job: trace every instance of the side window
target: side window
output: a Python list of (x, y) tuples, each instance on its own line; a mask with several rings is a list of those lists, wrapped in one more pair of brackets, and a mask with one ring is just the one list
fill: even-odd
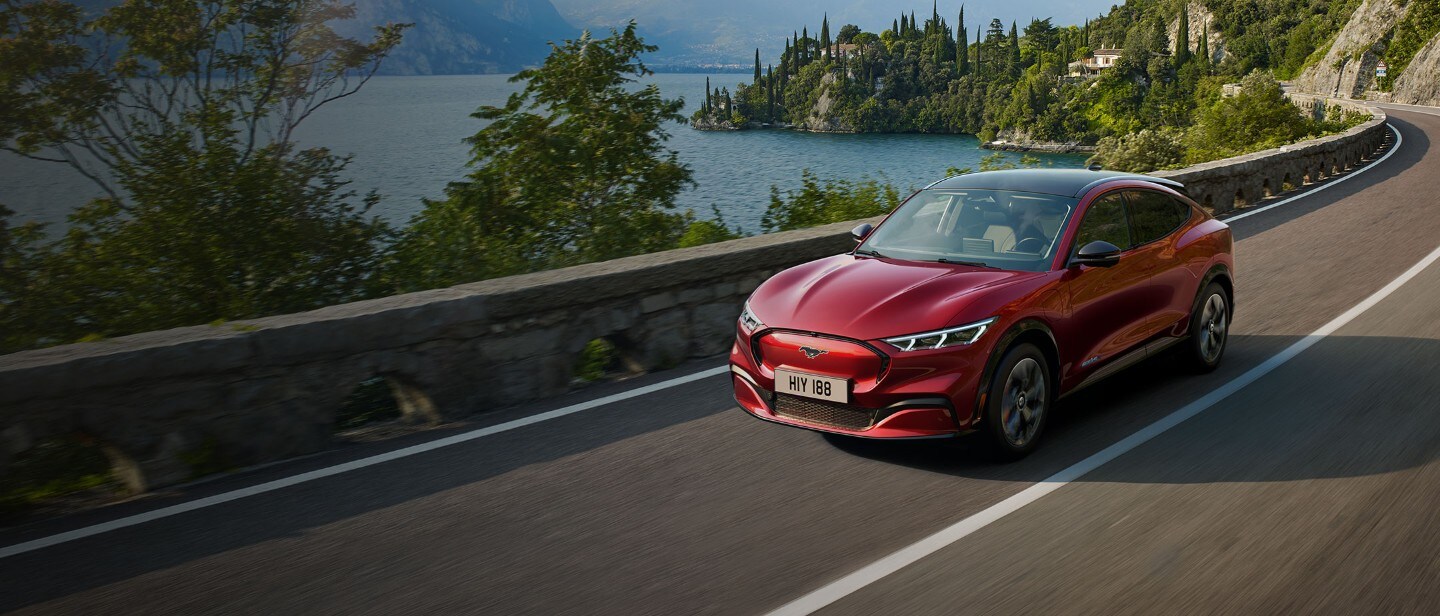
[(1150, 191), (1126, 191), (1125, 195), (1129, 205), (1130, 219), (1133, 230), (1135, 246), (1160, 239), (1175, 230), (1190, 218), (1191, 212), (1189, 207), (1164, 194)]
[(1132, 245), (1125, 211), (1124, 202), (1119, 193), (1112, 193), (1101, 197), (1090, 205), (1078, 230), (1074, 251), (1094, 241), (1106, 241), (1122, 249), (1127, 249)]

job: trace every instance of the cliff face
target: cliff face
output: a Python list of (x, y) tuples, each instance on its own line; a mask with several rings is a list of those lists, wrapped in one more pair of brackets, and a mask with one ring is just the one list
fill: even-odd
[[(1220, 32), (1213, 27), (1216, 21), (1214, 15), (1201, 0), (1189, 0), (1187, 7), (1189, 22), (1187, 37), (1189, 46), (1193, 53), (1198, 53), (1199, 43), (1201, 36), (1207, 37), (1207, 44), (1211, 62), (1217, 64), (1225, 59), (1226, 55), (1223, 38)], [(1177, 41), (1179, 37), (1179, 19), (1178, 15), (1169, 21), (1168, 32), (1171, 41)]]
[(1407, 8), (1398, 4), (1395, 0), (1364, 0), (1338, 35), (1323, 59), (1303, 72), (1294, 83), (1300, 90), (1317, 94), (1359, 98), (1373, 85), (1376, 67), (1388, 41), (1388, 34), (1404, 16)]
[(1399, 103), (1440, 106), (1440, 35), (1436, 35), (1422, 48), (1394, 84), (1392, 101)]

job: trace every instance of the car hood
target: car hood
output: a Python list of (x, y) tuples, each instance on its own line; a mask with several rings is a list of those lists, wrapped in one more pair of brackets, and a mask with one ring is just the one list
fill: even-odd
[(751, 310), (769, 327), (810, 331), (868, 340), (933, 330), (959, 324), (951, 321), (962, 316), (979, 320), (993, 315), (962, 315), (966, 307), (996, 288), (1042, 276), (1038, 273), (996, 270), (980, 267), (841, 255), (812, 262), (781, 272), (760, 286), (751, 298)]

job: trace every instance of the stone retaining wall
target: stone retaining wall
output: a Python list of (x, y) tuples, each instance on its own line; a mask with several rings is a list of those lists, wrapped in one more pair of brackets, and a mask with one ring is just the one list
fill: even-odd
[(1342, 133), (1291, 145), (1175, 170), (1155, 172), (1151, 175), (1182, 181), (1192, 199), (1216, 214), (1223, 214), (1273, 195), (1339, 174), (1358, 165), (1377, 151), (1385, 142), (1389, 130), (1385, 129), (1386, 116), (1383, 111), (1353, 101), (1290, 93), (1290, 97), (1298, 104), (1307, 105), (1319, 100), (1328, 105), (1370, 114), (1371, 119)]
[[(358, 384), (379, 376), (388, 380), (407, 420), (435, 422), (568, 391), (581, 350), (591, 340), (605, 337), (617, 346), (634, 369), (649, 370), (727, 351), (742, 300), (767, 276), (793, 265), (848, 250), (856, 221), (337, 306), (309, 312), (220, 325), (192, 327), (0, 356), (0, 474), (16, 456), (48, 439), (78, 434), (103, 446), (120, 476), (134, 492), (188, 480), (202, 468), (241, 467), (318, 451), (331, 446), (337, 410)], [(1375, 119), (1347, 133), (1285, 148), (1160, 174), (1186, 183), (1195, 199), (1220, 213), (1288, 185), (1317, 180), (1359, 163), (1382, 144), (1384, 117), (1377, 112)]]

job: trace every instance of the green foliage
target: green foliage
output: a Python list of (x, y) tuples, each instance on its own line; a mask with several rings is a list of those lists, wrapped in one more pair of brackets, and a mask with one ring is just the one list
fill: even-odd
[(474, 157), (466, 180), (450, 184), (444, 200), (427, 202), (397, 243), (389, 270), (390, 283), (400, 291), (451, 285), (491, 277), (675, 248), (689, 223), (685, 214), (672, 212), (676, 195), (692, 182), (691, 172), (664, 143), (669, 137), (663, 124), (681, 121), (682, 100), (662, 98), (657, 87), (631, 88), (633, 81), (650, 73), (638, 57), (657, 48), (642, 42), (633, 23), (598, 40), (588, 35), (555, 46), (543, 66), (518, 73), (512, 80), (526, 85), (502, 107), (482, 107), (474, 116), (492, 122), (469, 139)]
[(1189, 134), (1190, 160), (1213, 160), (1278, 146), (1318, 133), (1323, 129), (1304, 116), (1301, 111), (1284, 96), (1279, 83), (1268, 73), (1256, 70), (1242, 80), (1240, 93), (1233, 97), (1220, 99), (1198, 112), (1196, 122)]
[(341, 178), (347, 160), (322, 149), (296, 150), (290, 137), (304, 119), (327, 103), (358, 91), (399, 39), (403, 26), (383, 26), (369, 43), (339, 37), (325, 24), (354, 15), (354, 7), (331, 0), (258, 1), (227, 0), (189, 1), (129, 0), (93, 19), (67, 2), (0, 3), (0, 97), (8, 102), (0, 118), (0, 149), (35, 159), (69, 165), (99, 186), (107, 196), (75, 210), (66, 236), (46, 244), (35, 227), (8, 232), (0, 248), (5, 273), (0, 289), (7, 301), (0, 318), (3, 350), (315, 308), (363, 296), (369, 290), (388, 229), (367, 214), (378, 198), (357, 196)]
[(618, 350), (612, 342), (602, 338), (589, 341), (581, 352), (576, 371), (576, 378), (585, 382), (592, 382), (601, 380), (617, 361), (619, 356)]
[(765, 232), (782, 231), (884, 215), (899, 205), (900, 195), (894, 186), (871, 179), (857, 181), (838, 179), (821, 180), (808, 169), (802, 172), (802, 188), (797, 191), (787, 191), (782, 195), (778, 187), (771, 187), (771, 202), (762, 218), (761, 225)]
[(368, 424), (399, 419), (402, 413), (389, 381), (383, 377), (374, 377), (359, 383), (342, 404), (336, 415), (336, 431), (342, 431), (357, 428)]
[(680, 238), (678, 246), (684, 248), (736, 239), (746, 236), (740, 229), (727, 227), (723, 216), (718, 208), (712, 208), (713, 218), (708, 220), (692, 220), (687, 227), (685, 232)]
[(1408, 0), (1408, 9), (1403, 19), (1396, 25), (1393, 37), (1384, 54), (1385, 59), (1388, 65), (1387, 76), (1381, 79), (1380, 84), (1381, 89), (1389, 91), (1393, 86), (1396, 78), (1407, 68), (1414, 57), (1430, 40), (1440, 33), (1440, 0)]
[(1089, 161), (1101, 164), (1105, 169), (1132, 172), (1145, 172), (1181, 166), (1185, 159), (1186, 151), (1183, 133), (1176, 128), (1144, 129), (1139, 132), (1109, 137), (1100, 140), (1096, 153)]
[(22, 516), (37, 506), (67, 495), (102, 488), (118, 491), (119, 487), (111, 471), (109, 460), (97, 445), (87, 443), (75, 437), (48, 440), (38, 444), (14, 459), (0, 476), (0, 523), (13, 516)]

